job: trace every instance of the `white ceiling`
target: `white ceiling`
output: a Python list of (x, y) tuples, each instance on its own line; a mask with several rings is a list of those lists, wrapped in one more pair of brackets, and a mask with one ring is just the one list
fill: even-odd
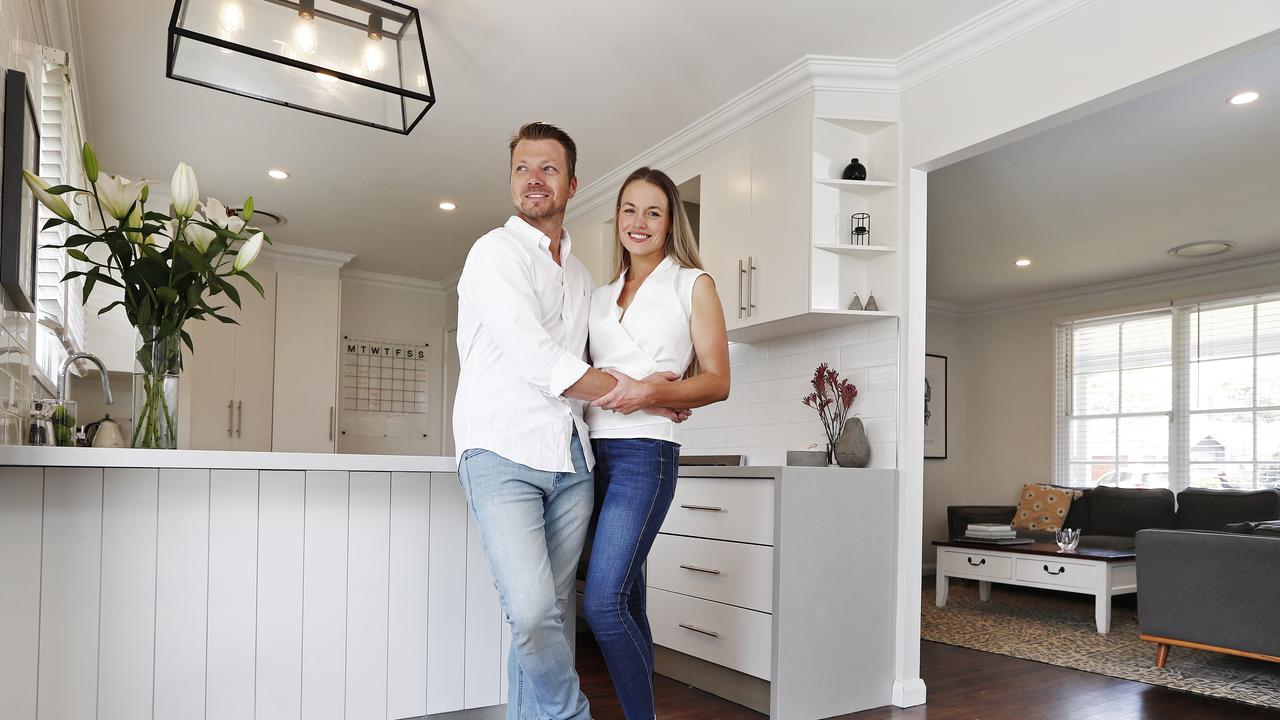
[[(168, 0), (78, 0), (91, 137), (105, 170), (166, 181), (178, 159), (196, 168), (203, 192), (231, 203), (253, 193), (257, 206), (286, 216), (288, 223), (271, 234), (276, 241), (356, 254), (352, 267), (437, 281), (458, 270), (472, 241), (508, 216), (506, 142), (521, 122), (543, 120), (563, 125), (579, 142), (579, 183), (588, 184), (807, 53), (893, 59), (998, 4), (999, 0), (913, 0), (909, 3), (880, 0), (632, 0), (561, 0), (533, 5), (511, 0), (412, 0), (421, 9), (438, 104), (408, 138), (165, 79), (165, 36), (172, 3)], [(282, 183), (266, 178), (266, 169), (285, 168), (293, 177)], [(449, 215), (435, 207), (447, 198), (460, 207)]]
[[(1025, 296), (1280, 252), (1280, 48), (1272, 48), (1201, 73), (1163, 89), (931, 173), (929, 180), (928, 298), (969, 307)], [(1227, 254), (1196, 260), (1168, 256), (1169, 248), (1201, 240), (1230, 240), (1239, 245)], [(1226, 98), (1246, 88), (1262, 92), (1262, 98), (1251, 105), (1229, 106)], [(1012, 261), (1025, 255), (1034, 261), (1030, 268), (1016, 269)]]

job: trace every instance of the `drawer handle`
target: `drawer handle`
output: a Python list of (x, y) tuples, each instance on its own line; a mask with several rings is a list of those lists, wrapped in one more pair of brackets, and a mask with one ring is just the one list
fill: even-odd
[(718, 633), (681, 623), (678, 626), (685, 629), (702, 634), (715, 638), (719, 637)]
[(696, 572), (714, 575), (720, 575), (721, 571), (713, 569), (709, 569), (685, 564), (680, 564), (680, 568)]
[(985, 565), (986, 561), (986, 558), (983, 558), (979, 561), (975, 563), (971, 557), (966, 557), (967, 563), (974, 567)]
[(1047, 573), (1051, 575), (1059, 575), (1065, 573), (1065, 566), (1060, 566), (1057, 572), (1050, 571), (1048, 564), (1043, 565), (1043, 570)]
[(702, 511), (718, 512), (722, 512), (724, 508), (712, 506), (696, 505), (683, 504), (679, 507), (686, 509)]

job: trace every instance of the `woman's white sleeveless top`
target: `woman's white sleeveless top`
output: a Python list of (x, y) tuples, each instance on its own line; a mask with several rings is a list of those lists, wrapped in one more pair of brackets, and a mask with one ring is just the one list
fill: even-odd
[[(591, 301), (588, 341), (592, 364), (598, 369), (613, 368), (638, 380), (656, 372), (670, 371), (682, 376), (695, 357), (690, 328), (693, 288), (698, 277), (706, 273), (702, 270), (681, 267), (668, 255), (641, 284), (624, 314), (617, 302), (623, 287), (625, 274), (595, 291)], [(676, 424), (668, 419), (640, 412), (627, 415), (589, 406), (586, 418), (591, 438), (650, 438), (677, 442)]]

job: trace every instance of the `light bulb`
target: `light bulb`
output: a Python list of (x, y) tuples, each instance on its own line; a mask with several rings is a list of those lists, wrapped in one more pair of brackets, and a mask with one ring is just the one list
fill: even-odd
[(238, 34), (244, 30), (245, 24), (245, 17), (240, 3), (235, 0), (229, 0), (222, 5), (219, 16), (220, 24), (222, 30), (225, 34), (233, 36)]
[(377, 40), (371, 40), (366, 44), (362, 54), (362, 64), (365, 69), (372, 73), (377, 73), (384, 67), (385, 61), (385, 56)]
[(318, 50), (318, 38), (313, 20), (309, 18), (300, 17), (295, 26), (294, 31), (294, 46), (297, 51), (305, 55), (312, 55)]

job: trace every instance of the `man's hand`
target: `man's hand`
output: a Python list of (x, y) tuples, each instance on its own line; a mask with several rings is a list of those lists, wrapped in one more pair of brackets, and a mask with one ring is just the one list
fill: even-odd
[(658, 384), (678, 380), (680, 376), (670, 372), (654, 373), (639, 381), (614, 369), (605, 369), (606, 372), (617, 380), (617, 385), (608, 393), (592, 402), (593, 406), (627, 415), (653, 406), (657, 397), (653, 387)]
[(692, 410), (687, 409), (675, 410), (654, 406), (642, 408), (640, 412), (657, 416), (664, 417), (676, 423), (681, 423), (688, 419), (692, 414)]

